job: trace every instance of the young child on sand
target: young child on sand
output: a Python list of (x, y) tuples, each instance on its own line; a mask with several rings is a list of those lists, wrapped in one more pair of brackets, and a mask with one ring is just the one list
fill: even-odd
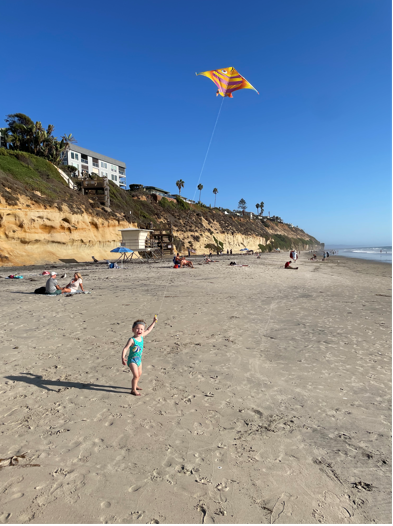
[(122, 352), (122, 361), (123, 365), (126, 365), (126, 356), (128, 349), (129, 351), (127, 363), (133, 375), (132, 383), (131, 394), (135, 396), (142, 396), (137, 392), (142, 389), (137, 386), (140, 377), (142, 373), (142, 355), (144, 343), (144, 337), (148, 335), (154, 327), (157, 322), (157, 316), (154, 317), (152, 324), (145, 330), (146, 324), (143, 320), (138, 320), (133, 323), (132, 330), (134, 336), (129, 339)]

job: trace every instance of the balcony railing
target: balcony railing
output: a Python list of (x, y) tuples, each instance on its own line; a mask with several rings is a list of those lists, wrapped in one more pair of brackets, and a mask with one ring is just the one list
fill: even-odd
[(99, 168), (99, 163), (98, 162), (94, 162), (91, 164), (95, 167)]
[(119, 175), (119, 179), (126, 179), (126, 176), (124, 175)]
[(119, 169), (119, 174), (121, 175), (125, 175), (125, 170), (124, 170), (120, 168)]

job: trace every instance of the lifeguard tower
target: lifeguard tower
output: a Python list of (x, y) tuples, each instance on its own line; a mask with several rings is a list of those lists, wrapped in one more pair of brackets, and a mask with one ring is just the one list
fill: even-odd
[(173, 236), (171, 225), (164, 227), (164, 228), (160, 230), (137, 228), (129, 228), (120, 230), (122, 237), (121, 246), (128, 248), (139, 253), (139, 256), (146, 260), (158, 259), (168, 255), (172, 255), (174, 251)]
[(129, 228), (120, 230), (122, 237), (121, 246), (125, 247), (131, 250), (142, 259), (148, 261), (152, 259), (157, 259), (160, 255), (160, 251), (154, 244), (150, 238), (150, 234), (154, 230), (146, 229)]

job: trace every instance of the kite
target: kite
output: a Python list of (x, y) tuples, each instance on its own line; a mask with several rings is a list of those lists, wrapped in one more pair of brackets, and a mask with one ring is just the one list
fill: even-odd
[(215, 83), (218, 88), (216, 95), (221, 95), (222, 97), (226, 97), (233, 98), (232, 92), (242, 89), (253, 89), (259, 94), (257, 90), (243, 77), (232, 67), (227, 68), (196, 73), (197, 76), (201, 75), (205, 76), (210, 79)]

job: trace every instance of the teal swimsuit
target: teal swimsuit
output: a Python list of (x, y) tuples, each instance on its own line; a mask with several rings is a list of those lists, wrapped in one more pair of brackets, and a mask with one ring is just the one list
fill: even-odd
[(128, 360), (128, 367), (131, 363), (135, 363), (138, 367), (142, 364), (141, 363), (143, 348), (143, 337), (141, 337), (141, 341), (139, 342), (134, 339), (134, 342), (129, 351)]

